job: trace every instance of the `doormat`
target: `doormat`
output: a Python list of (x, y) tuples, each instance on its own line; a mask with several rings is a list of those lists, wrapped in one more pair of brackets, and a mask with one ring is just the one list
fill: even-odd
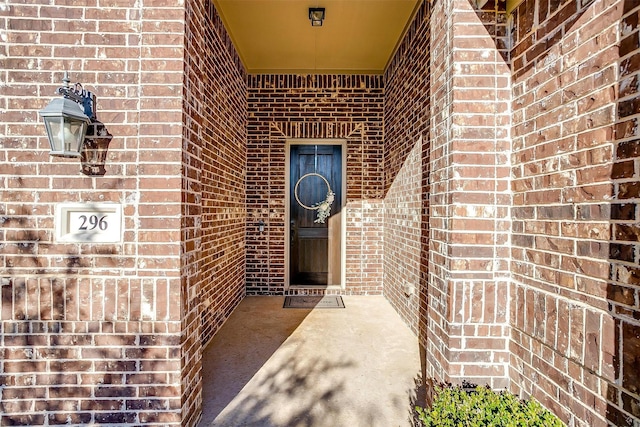
[(345, 308), (343, 300), (341, 296), (328, 296), (286, 296), (284, 303), (283, 308), (303, 308), (307, 309), (320, 308)]

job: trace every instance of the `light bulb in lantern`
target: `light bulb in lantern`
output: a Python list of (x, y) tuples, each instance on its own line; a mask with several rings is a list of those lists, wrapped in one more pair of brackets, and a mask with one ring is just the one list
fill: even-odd
[(78, 123), (65, 121), (63, 129), (65, 145), (65, 150), (67, 151), (71, 150), (73, 146), (77, 143), (79, 136), (78, 134), (81, 130), (82, 126), (78, 126)]

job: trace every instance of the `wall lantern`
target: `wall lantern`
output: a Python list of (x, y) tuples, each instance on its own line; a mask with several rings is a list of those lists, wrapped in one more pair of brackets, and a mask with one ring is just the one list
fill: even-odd
[(323, 25), (323, 21), (325, 17), (325, 8), (309, 8), (309, 17), (312, 26), (321, 26)]
[(95, 119), (95, 97), (92, 92), (85, 91), (80, 83), (76, 83), (74, 87), (69, 86), (70, 80), (66, 71), (63, 80), (64, 86), (57, 89), (56, 93), (63, 96), (52, 101), (43, 109), (38, 112), (43, 119), (51, 149), (50, 155), (64, 157), (79, 157), (88, 127)]

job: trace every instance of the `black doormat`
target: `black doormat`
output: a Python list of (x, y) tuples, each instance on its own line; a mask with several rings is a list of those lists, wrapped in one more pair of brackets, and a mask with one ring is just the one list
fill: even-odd
[(341, 296), (328, 296), (286, 296), (284, 303), (283, 308), (303, 308), (307, 309), (320, 308), (345, 308), (343, 300)]

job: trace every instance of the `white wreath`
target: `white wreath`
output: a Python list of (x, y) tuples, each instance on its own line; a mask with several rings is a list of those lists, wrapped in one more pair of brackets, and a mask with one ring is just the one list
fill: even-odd
[[(325, 221), (330, 215), (331, 206), (335, 199), (335, 194), (332, 190), (328, 181), (325, 177), (317, 173), (308, 173), (299, 178), (299, 179), (296, 183), (294, 190), (294, 195), (299, 205), (308, 210), (317, 210), (317, 217), (314, 223), (324, 223)], [(298, 194), (298, 188), (301, 181), (309, 176), (318, 176), (324, 181), (327, 186), (328, 191), (325, 200), (318, 202), (311, 206), (307, 206), (300, 201)]]

